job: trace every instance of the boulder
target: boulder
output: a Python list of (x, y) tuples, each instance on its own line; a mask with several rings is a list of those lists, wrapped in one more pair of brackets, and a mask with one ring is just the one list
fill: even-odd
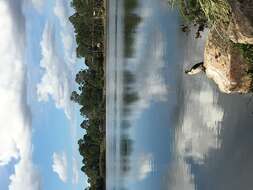
[(235, 43), (253, 44), (253, 1), (251, 0), (239, 0), (241, 1), (235, 0), (229, 0), (229, 3), (231, 7), (232, 13), (232, 17), (228, 27), (227, 33), (230, 39)]
[(252, 78), (248, 71), (252, 70), (250, 63), (249, 65), (246, 60), (241, 53), (240, 50), (235, 47), (234, 44), (229, 41), (224, 40), (216, 30), (211, 30), (206, 43), (204, 57), (204, 65), (207, 77), (213, 80), (218, 86), (221, 91), (228, 94), (233, 93), (247, 93), (251, 91), (252, 83)]

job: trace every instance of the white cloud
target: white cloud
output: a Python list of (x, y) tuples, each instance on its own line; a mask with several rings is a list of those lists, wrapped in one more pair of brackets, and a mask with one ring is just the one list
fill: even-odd
[(54, 172), (58, 174), (58, 178), (59, 177), (61, 181), (66, 182), (67, 182), (68, 178), (68, 174), (67, 167), (68, 169), (67, 158), (66, 153), (54, 153), (53, 156), (53, 163), (52, 168)]
[(201, 162), (208, 153), (210, 149), (214, 149), (219, 147), (218, 137), (219, 129), (219, 123), (222, 121), (224, 113), (222, 108), (217, 104), (217, 96), (212, 88), (206, 82), (202, 84), (202, 88), (200, 92), (192, 91), (187, 96), (185, 102), (187, 102), (184, 109), (183, 123), (182, 124), (181, 129), (177, 135), (177, 149), (180, 155), (184, 157), (192, 157), (193, 159)]
[(25, 190), (23, 189), (30, 190), (40, 190), (41, 188), (41, 181), (40, 176), (32, 162), (30, 158), (26, 158), (28, 159), (21, 159), (21, 160), (15, 167), (15, 174), (10, 176), (10, 178), (11, 182), (9, 186), (9, 190)]
[(152, 173), (152, 159), (153, 161), (152, 156), (151, 154), (148, 154), (140, 156), (139, 161), (139, 168), (140, 166), (139, 170), (138, 179), (141, 180), (145, 179), (148, 175), (151, 171)]
[(73, 27), (72, 26), (68, 20), (69, 14), (68, 2), (67, 2), (64, 0), (56, 0), (55, 2), (54, 13), (56, 17), (57, 18), (58, 18), (61, 28), (60, 34), (61, 36), (62, 42), (64, 49), (64, 53), (65, 59), (68, 65), (71, 67), (75, 61), (76, 57), (75, 56), (75, 43), (73, 39), (75, 39)]
[(55, 0), (55, 2), (54, 13), (59, 20), (61, 25), (63, 28), (67, 27), (68, 17), (68, 8), (66, 4), (66, 1), (64, 0)]
[[(159, 102), (166, 101), (168, 97), (167, 98), (168, 92), (168, 87), (165, 80), (163, 71), (165, 66), (165, 60), (164, 56), (165, 46), (164, 37), (159, 30), (155, 30), (152, 35), (152, 38), (147, 42), (144, 35), (139, 35), (141, 36), (136, 37), (137, 41), (136, 47), (138, 53), (135, 58), (128, 59), (131, 65), (129, 69), (134, 73), (139, 73), (136, 76), (136, 81), (133, 86), (133, 91), (138, 93), (139, 100), (133, 105), (132, 112), (132, 117), (135, 118), (139, 116), (144, 110), (149, 108), (151, 102)], [(143, 46), (147, 47), (149, 48), (143, 48)], [(141, 50), (147, 50), (144, 52)]]
[(192, 85), (196, 87), (201, 79), (197, 78), (198, 83), (196, 84), (192, 81), (186, 81), (186, 87), (189, 91), (185, 95), (184, 101), (184, 105), (182, 105), (183, 115), (178, 117), (182, 117), (182, 123), (178, 127), (176, 131), (175, 138), (176, 136), (175, 148), (176, 158), (172, 163), (169, 169), (168, 189), (177, 190), (177, 189), (188, 190), (195, 190), (194, 180), (194, 176), (191, 170), (191, 161), (199, 164), (203, 164), (205, 158), (207, 157), (210, 150), (220, 148), (220, 143), (218, 137), (220, 126), (221, 121), (223, 120), (224, 112), (220, 105), (217, 105), (218, 93), (214, 91), (208, 82), (204, 81), (200, 84), (200, 89), (196, 90), (193, 86), (191, 89), (188, 85)]
[(72, 172), (72, 183), (74, 184), (78, 184), (79, 180), (79, 169), (77, 160), (74, 158), (73, 157), (72, 165), (72, 169), (73, 167)]
[(194, 190), (196, 189), (194, 184), (193, 179), (194, 178), (191, 174), (190, 167), (184, 160), (180, 159), (177, 160), (171, 163), (171, 165), (168, 171), (168, 189), (171, 190)]
[(73, 45), (74, 41), (73, 43), (74, 36), (71, 35), (67, 33), (66, 34), (62, 33), (61, 32), (62, 41), (65, 52), (65, 56), (70, 56), (68, 57), (67, 57), (67, 61), (68, 59), (70, 63), (73, 63), (73, 58), (74, 60), (73, 56), (74, 57), (72, 53), (71, 52), (72, 47), (73, 49)]
[[(168, 170), (168, 190), (194, 190), (197, 188), (194, 181), (195, 176), (192, 170), (192, 163), (202, 165), (211, 150), (220, 148), (220, 144), (218, 136), (224, 114), (224, 110), (218, 103), (218, 98), (219, 94), (211, 85), (204, 75), (199, 75), (195, 77), (187, 77), (183, 82), (182, 86), (184, 89), (184, 97), (180, 105), (181, 113), (179, 116), (180, 122), (175, 131), (175, 141), (173, 149), (175, 156)], [(196, 43), (193, 31), (192, 33), (190, 39), (185, 42), (185, 52), (183, 52), (184, 60), (188, 68), (193, 63), (203, 59), (204, 49), (206, 34)]]
[(37, 11), (41, 12), (42, 9), (44, 4), (44, 0), (31, 0), (32, 4)]
[(138, 155), (136, 159), (134, 159), (131, 163), (132, 167), (131, 165), (130, 179), (134, 180), (144, 180), (153, 170), (153, 155), (148, 153), (142, 153)]
[(70, 119), (73, 117), (73, 107), (70, 98), (71, 93), (72, 89), (73, 73), (76, 59), (75, 52), (75, 47), (73, 27), (71, 25), (68, 21), (69, 12), (68, 3), (64, 0), (55, 0), (54, 13), (57, 19), (58, 18), (60, 25), (61, 46), (63, 47), (63, 51), (59, 50), (58, 45), (54, 38), (54, 33), (56, 32), (51, 25), (47, 23), (44, 29), (42, 40), (41, 42), (42, 54), (41, 67), (46, 70), (40, 82), (37, 86), (37, 93), (39, 101), (48, 101), (49, 96), (51, 96), (55, 103), (57, 108), (63, 109), (67, 117)]
[(31, 116), (29, 106), (27, 105), (26, 94), (26, 66), (24, 61), (25, 47), (25, 20), (22, 11), (22, 5), (23, 1), (17, 0), (11, 0), (9, 1), (0, 1), (0, 14), (1, 18), (0, 25), (1, 28), (0, 33), (0, 57), (1, 61), (0, 66), (0, 103), (1, 107), (0, 112), (0, 166), (4, 167), (13, 159), (17, 159), (17, 164), (15, 165), (14, 172), (10, 177), (9, 190), (21, 190), (25, 189), (32, 190), (40, 190), (40, 177), (35, 166), (34, 167), (32, 159), (31, 126)]
[(56, 43), (54, 37), (54, 32), (53, 28), (50, 24), (46, 24), (43, 35), (41, 43), (42, 53), (42, 59), (40, 65), (45, 71), (40, 83), (37, 86), (37, 93), (39, 101), (48, 101), (50, 95), (55, 103), (57, 108), (63, 109), (67, 117), (70, 119), (73, 113), (73, 108), (70, 99), (71, 92), (72, 68), (70, 68), (62, 57), (57, 50)]

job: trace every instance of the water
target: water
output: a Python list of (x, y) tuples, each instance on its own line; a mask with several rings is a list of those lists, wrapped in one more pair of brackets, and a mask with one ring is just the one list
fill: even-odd
[(191, 77), (184, 75), (184, 69), (197, 62), (203, 60), (203, 51), (205, 35), (199, 40), (194, 39), (194, 32), (187, 35), (180, 31), (181, 22), (177, 12), (169, 9), (165, 0), (138, 0), (138, 6), (131, 6), (122, 0), (109, 0), (108, 5), (109, 12), (108, 29), (107, 68), (106, 72), (107, 80), (107, 158), (107, 189), (125, 189), (152, 190), (156, 189), (183, 190), (245, 190), (252, 189), (253, 165), (253, 101), (251, 95), (226, 95), (219, 92), (215, 84), (203, 75)]

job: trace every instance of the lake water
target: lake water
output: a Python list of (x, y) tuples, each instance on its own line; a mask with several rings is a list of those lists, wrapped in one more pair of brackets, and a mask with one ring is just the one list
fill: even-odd
[(107, 110), (106, 114), (107, 142), (107, 190), (115, 190), (131, 189), (136, 190), (196, 190), (251, 190), (253, 186), (253, 106), (252, 95), (227, 95), (220, 93), (214, 83), (201, 74), (193, 77), (185, 76), (184, 69), (199, 61), (203, 60), (203, 50), (206, 34), (199, 40), (194, 40), (194, 29), (187, 35), (180, 31), (181, 20), (176, 11), (168, 8), (166, 0), (125, 0), (108, 0), (108, 7), (109, 13), (107, 38), (108, 42), (107, 53), (107, 67), (106, 71), (107, 81)]

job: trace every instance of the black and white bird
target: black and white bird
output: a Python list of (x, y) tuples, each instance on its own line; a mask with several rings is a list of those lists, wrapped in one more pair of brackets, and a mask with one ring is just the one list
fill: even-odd
[(199, 73), (203, 71), (204, 73), (205, 71), (204, 62), (202, 62), (195, 64), (190, 70), (186, 70), (185, 73), (189, 75), (194, 75)]

